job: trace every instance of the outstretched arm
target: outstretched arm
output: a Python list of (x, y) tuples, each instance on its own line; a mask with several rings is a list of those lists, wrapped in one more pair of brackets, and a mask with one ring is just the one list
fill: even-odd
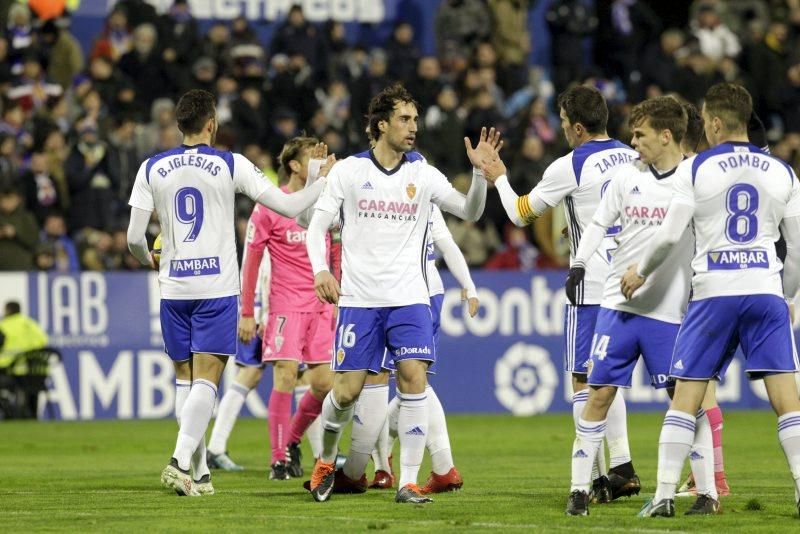
[(326, 180), (321, 178), (309, 187), (294, 193), (286, 193), (276, 187), (270, 187), (260, 194), (255, 200), (259, 203), (286, 217), (291, 218), (297, 217), (300, 213), (313, 205), (316, 201), (324, 188)]
[(482, 215), (484, 210), (487, 192), (487, 183), (480, 170), (473, 168), (472, 183), (466, 196), (454, 190), (439, 202), (439, 206), (444, 210), (449, 212), (464, 220), (477, 221)]

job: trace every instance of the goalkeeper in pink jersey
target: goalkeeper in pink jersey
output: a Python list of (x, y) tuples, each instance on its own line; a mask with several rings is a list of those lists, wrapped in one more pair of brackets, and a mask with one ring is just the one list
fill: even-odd
[[(255, 289), (259, 266), (265, 249), (269, 250), (272, 266), (267, 319), (264, 327), (262, 361), (273, 364), (273, 386), (268, 405), (271, 452), (270, 479), (281, 480), (303, 476), (299, 443), (305, 431), (319, 415), (324, 397), (331, 388), (333, 375), (330, 369), (333, 341), (333, 306), (321, 303), (315, 295), (313, 278), (305, 245), (306, 229), (299, 226), (294, 219), (283, 217), (272, 211), (256, 207), (249, 221), (243, 264), (242, 301), (239, 335), (242, 342), (247, 343), (256, 335), (256, 320), (254, 316)], [(335, 159), (331, 156), (321, 169), (315, 164), (309, 173), (309, 162), (313, 152), (326, 152), (325, 147), (312, 138), (298, 137), (288, 141), (281, 154), (280, 162), (290, 181), (282, 188), (286, 191), (300, 191), (310, 175), (325, 175)], [(310, 388), (301, 399), (295, 415), (291, 417), (292, 398), (300, 363), (308, 365), (306, 373)], [(327, 237), (327, 249), (330, 254), (330, 236)]]

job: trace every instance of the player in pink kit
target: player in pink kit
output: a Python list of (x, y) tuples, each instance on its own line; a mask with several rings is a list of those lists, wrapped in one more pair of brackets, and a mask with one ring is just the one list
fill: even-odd
[[(306, 230), (291, 219), (257, 206), (250, 217), (243, 263), (242, 310), (239, 326), (239, 338), (246, 343), (255, 335), (254, 300), (258, 271), (265, 248), (270, 252), (272, 268), (267, 321), (264, 329), (262, 359), (273, 364), (273, 386), (268, 405), (271, 452), (270, 480), (282, 480), (302, 476), (299, 442), (304, 432), (320, 413), (322, 402), (332, 385), (333, 374), (330, 368), (333, 342), (333, 306), (321, 303), (316, 297), (313, 276), (305, 245)], [(312, 150), (324, 150), (314, 138), (296, 137), (285, 145), (280, 157), (281, 165), (289, 177), (288, 185), (281, 187), (285, 192), (302, 190), (309, 175), (309, 161)], [(291, 420), (291, 408), (298, 367), (302, 363), (306, 364), (310, 388), (300, 401), (295, 417)], [(318, 173), (325, 175), (335, 159), (332, 155)], [(330, 238), (328, 234), (327, 249), (330, 255)]]

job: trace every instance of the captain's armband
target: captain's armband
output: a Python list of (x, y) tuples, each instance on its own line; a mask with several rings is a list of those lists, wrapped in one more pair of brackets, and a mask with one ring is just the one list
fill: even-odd
[(520, 196), (517, 200), (517, 213), (521, 221), (525, 224), (531, 224), (538, 216), (531, 208), (529, 200), (529, 194)]

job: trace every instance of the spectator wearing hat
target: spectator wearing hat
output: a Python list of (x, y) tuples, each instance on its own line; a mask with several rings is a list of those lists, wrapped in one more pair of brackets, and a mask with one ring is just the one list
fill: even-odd
[(38, 234), (39, 230), (34, 215), (24, 207), (24, 198), (16, 186), (7, 185), (0, 188), (0, 270), (31, 270), (34, 266), (34, 255), (38, 242)]
[(33, 49), (34, 41), (34, 35), (31, 23), (31, 14), (29, 8), (25, 5), (21, 3), (13, 3), (8, 10), (8, 22), (4, 32), (4, 35), (8, 43), (8, 61), (13, 75), (19, 75), (22, 71), (22, 64), (24, 56)]

